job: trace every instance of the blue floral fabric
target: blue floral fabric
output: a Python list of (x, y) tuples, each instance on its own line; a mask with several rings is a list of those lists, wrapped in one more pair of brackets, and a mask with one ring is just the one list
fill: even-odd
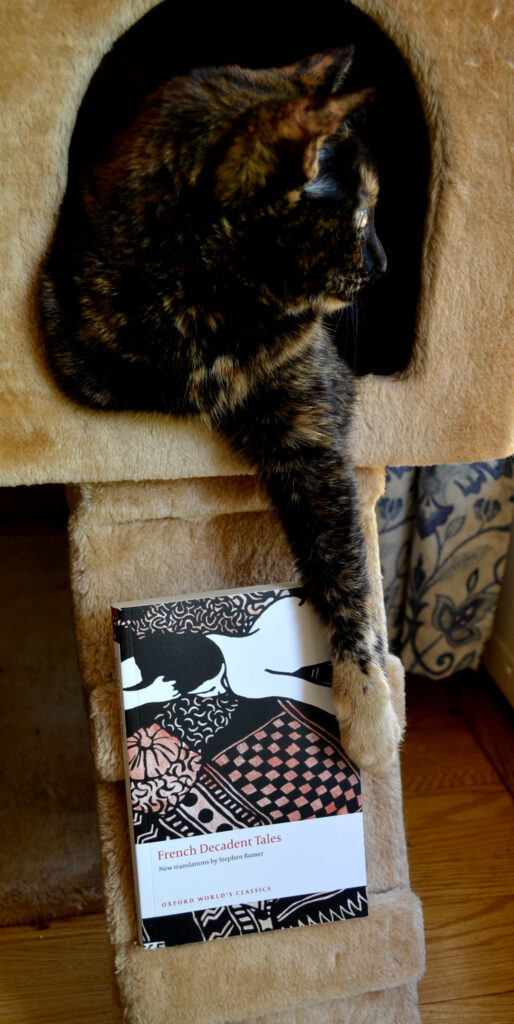
[(493, 462), (410, 468), (388, 468), (385, 494), (378, 503), (377, 512), (385, 601), (391, 649), (400, 656), (407, 671), (439, 678), (478, 665), (483, 647), (490, 634), (508, 548), (514, 505), (514, 460), (510, 458)]

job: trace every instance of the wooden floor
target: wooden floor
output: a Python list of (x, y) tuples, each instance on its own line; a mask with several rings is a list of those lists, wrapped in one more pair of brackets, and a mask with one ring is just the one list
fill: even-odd
[[(513, 804), (507, 788), (454, 706), (463, 707), (440, 684), (411, 680), (408, 689), (408, 732), (403, 751), (404, 803), (413, 888), (424, 902), (427, 949), (427, 972), (419, 987), (423, 1024), (514, 1024), (514, 903), (513, 888), (514, 821)], [(0, 1024), (112, 1024), (116, 1018), (111, 994), (104, 921), (102, 915), (52, 923), (47, 930), (19, 927), (0, 930)], [(475, 721), (490, 721), (490, 732), (513, 738), (504, 723), (497, 729), (490, 703), (477, 695), (473, 702)]]
[[(459, 689), (453, 686), (453, 701), (440, 684), (412, 678), (408, 686), (408, 731), (402, 757), (405, 817), (412, 887), (423, 900), (427, 949), (427, 971), (419, 987), (423, 1024), (514, 1024), (514, 809), (511, 795), (454, 707), (462, 704)], [(493, 723), (498, 721), (494, 707), (479, 690), (477, 699)], [(514, 741), (514, 733), (503, 721), (501, 725)]]

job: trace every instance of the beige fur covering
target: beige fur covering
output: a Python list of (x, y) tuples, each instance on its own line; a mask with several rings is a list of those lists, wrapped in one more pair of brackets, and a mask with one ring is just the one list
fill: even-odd
[[(150, 951), (138, 947), (121, 753), (117, 686), (109, 618), (106, 611), (111, 601), (134, 599), (180, 593), (294, 580), (294, 569), (286, 539), (253, 478), (234, 478), (218, 489), (202, 479), (166, 483), (93, 485), (73, 489), (70, 529), (73, 586), (80, 661), (90, 709), (91, 738), (98, 777), (98, 801), (107, 919), (124, 1011), (130, 1024), (226, 1024), (340, 1024), (415, 1024), (419, 1020), (415, 984), (423, 968), (423, 934), (421, 908), (410, 888), (402, 815), (399, 764), (395, 764), (383, 778), (363, 777), (364, 817), (370, 915), (365, 919)], [(375, 619), (385, 629), (374, 505), (383, 487), (383, 471), (358, 471)], [(398, 659), (388, 656), (388, 673), (399, 718), (403, 721), (403, 671)]]
[[(513, 363), (511, 342), (510, 173), (508, 144), (512, 135), (511, 90), (512, 10), (504, 0), (440, 0), (434, 3), (405, 0), (357, 0), (356, 5), (371, 15), (395, 41), (411, 69), (423, 103), (432, 147), (432, 167), (416, 350), (410, 369), (402, 381), (370, 377), (363, 380), (355, 427), (355, 458), (358, 465), (425, 464), (501, 457), (514, 449)], [(107, 414), (76, 408), (60, 394), (46, 372), (38, 345), (33, 294), (35, 273), (51, 236), (65, 186), (67, 153), (76, 114), (93, 72), (116, 38), (154, 5), (156, 0), (2, 0), (0, 11), (0, 47), (3, 105), (0, 127), (3, 178), (0, 193), (0, 273), (3, 289), (0, 330), (2, 385), (0, 396), (0, 484), (52, 481), (123, 480), (210, 476), (240, 471), (224, 447), (197, 425), (171, 424), (165, 417)], [(337, 39), (337, 5), (331, 5), (335, 44)]]

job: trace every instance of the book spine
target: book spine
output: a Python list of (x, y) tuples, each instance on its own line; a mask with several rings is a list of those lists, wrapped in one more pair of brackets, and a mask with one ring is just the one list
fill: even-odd
[[(130, 840), (132, 868), (136, 898), (136, 915), (140, 943), (143, 944), (140, 891), (131, 793), (131, 783), (128, 758), (128, 741), (123, 684), (123, 676), (122, 661), (134, 656), (133, 632), (130, 626), (131, 618), (131, 608), (116, 608), (111, 605), (111, 613), (113, 624), (113, 639), (117, 671), (118, 689), (118, 705), (120, 717), (120, 731), (122, 746), (122, 753), (125, 781), (125, 790)], [(127, 628), (120, 628), (120, 623), (127, 623)], [(138, 727), (141, 720), (138, 713)]]

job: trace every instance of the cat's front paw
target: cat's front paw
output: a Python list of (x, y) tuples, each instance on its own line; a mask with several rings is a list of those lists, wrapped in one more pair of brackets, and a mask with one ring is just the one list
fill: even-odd
[(385, 772), (396, 759), (402, 730), (392, 704), (389, 686), (381, 669), (377, 666), (371, 666), (366, 673), (349, 659), (333, 663), (333, 694), (336, 713), (338, 719), (343, 747), (348, 754), (360, 767), (379, 774)]

